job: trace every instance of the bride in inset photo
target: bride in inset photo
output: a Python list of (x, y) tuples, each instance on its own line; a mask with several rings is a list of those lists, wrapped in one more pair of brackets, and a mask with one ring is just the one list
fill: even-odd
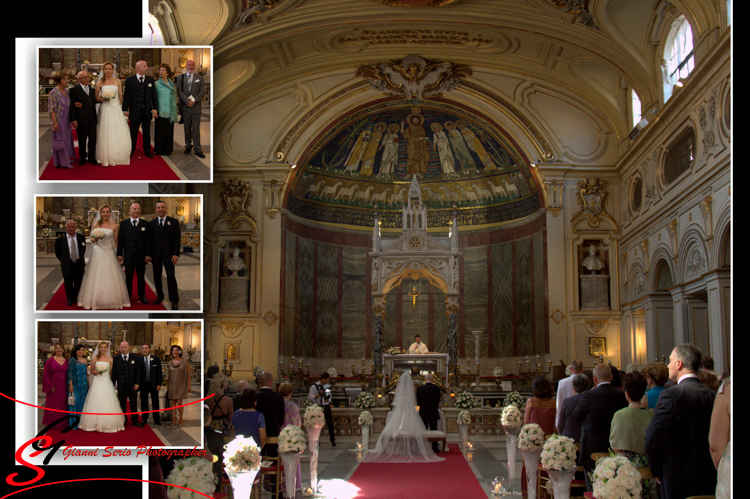
[[(92, 356), (90, 367), (90, 372), (94, 377), (87, 394), (78, 428), (85, 431), (94, 431), (106, 433), (112, 433), (124, 430), (125, 417), (122, 411), (111, 377), (113, 359), (108, 352), (107, 342), (99, 342), (96, 355)], [(89, 413), (100, 413), (95, 415)]]
[(100, 103), (97, 118), (97, 138), (96, 159), (103, 166), (130, 165), (131, 140), (130, 132), (127, 120), (121, 108), (123, 97), (122, 83), (115, 73), (115, 69), (113, 63), (107, 62), (102, 67), (99, 79), (96, 84), (94, 92), (96, 101)]
[(120, 309), (130, 306), (130, 301), (125, 280), (125, 274), (116, 256), (116, 247), (118, 238), (119, 226), (111, 220), (111, 208), (107, 205), (102, 205), (99, 210), (99, 214), (91, 229), (91, 242), (94, 243), (89, 260), (86, 266), (77, 301), (78, 305), (88, 310), (111, 309)]

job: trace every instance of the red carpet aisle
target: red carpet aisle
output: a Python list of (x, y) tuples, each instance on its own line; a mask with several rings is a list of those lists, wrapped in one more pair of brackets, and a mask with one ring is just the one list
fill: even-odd
[[(78, 150), (76, 146), (76, 157), (75, 162), (71, 162), (73, 169), (55, 168), (51, 158), (39, 179), (45, 181), (79, 181), (83, 180), (102, 181), (127, 181), (131, 180), (138, 181), (179, 181), (180, 179), (160, 156), (149, 158), (145, 156), (142, 146), (142, 137), (140, 131), (135, 153), (130, 160), (130, 165), (120, 165), (112, 167), (95, 166), (88, 162), (84, 165), (78, 165)], [(73, 136), (76, 140), (76, 131), (73, 129)]]
[[(146, 287), (145, 296), (149, 304), (145, 305), (138, 300), (137, 291), (137, 275), (133, 275), (133, 294), (131, 297), (131, 306), (121, 309), (124, 311), (163, 311), (167, 309), (163, 304), (153, 305), (153, 301), (157, 298), (156, 294), (147, 283)], [(45, 310), (51, 310), (82, 311), (86, 309), (75, 304), (71, 306), (67, 306), (67, 299), (64, 286), (61, 281), (60, 287), (44, 309)]]
[(361, 463), (348, 481), (359, 489), (356, 499), (379, 499), (383, 498), (396, 499), (412, 499), (426, 497), (433, 499), (446, 498), (486, 498), (486, 494), (456, 444), (451, 444), (447, 453), (437, 455), (446, 458), (444, 462), (432, 463), (415, 463), (399, 464)]

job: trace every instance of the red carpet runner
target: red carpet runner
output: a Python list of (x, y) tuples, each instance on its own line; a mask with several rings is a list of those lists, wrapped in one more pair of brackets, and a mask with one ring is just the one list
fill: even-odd
[(446, 454), (438, 453), (439, 457), (446, 457), (445, 461), (434, 463), (396, 463), (392, 464), (370, 463), (361, 463), (348, 481), (359, 489), (355, 499), (412, 499), (426, 497), (433, 499), (446, 498), (486, 498), (486, 494), (456, 444), (451, 444)]
[[(145, 296), (149, 304), (145, 305), (140, 302), (137, 295), (138, 291), (137, 280), (137, 275), (134, 273), (131, 300), (131, 305), (122, 309), (124, 311), (164, 311), (166, 308), (163, 303), (158, 305), (153, 305), (153, 301), (157, 298), (156, 294), (147, 283), (145, 289)], [(44, 309), (46, 310), (82, 311), (86, 309), (75, 304), (71, 306), (67, 306), (67, 297), (65, 291), (64, 283), (61, 283), (57, 291)]]
[[(103, 456), (104, 452), (103, 448), (108, 446), (121, 447), (130, 447), (145, 446), (164, 447), (169, 446), (162, 442), (150, 427), (151, 422), (143, 428), (135, 427), (129, 419), (124, 431), (112, 433), (103, 433), (92, 431), (73, 430), (62, 435), (61, 430), (50, 430), (45, 434), (53, 438), (53, 443), (64, 440), (63, 447), (71, 446), (82, 447), (100, 447), (99, 456)], [(132, 452), (132, 456), (135, 456), (135, 452)]]
[[(155, 156), (151, 158), (146, 157), (142, 145), (142, 136), (139, 131), (135, 154), (130, 159), (130, 165), (121, 165), (106, 167), (96, 166), (87, 161), (85, 165), (79, 165), (78, 147), (76, 147), (76, 160), (71, 162), (72, 169), (60, 168), (55, 168), (51, 158), (39, 179), (45, 181), (79, 181), (83, 180), (98, 181), (179, 181), (179, 178), (161, 156)], [(74, 139), (77, 138), (73, 129)]]

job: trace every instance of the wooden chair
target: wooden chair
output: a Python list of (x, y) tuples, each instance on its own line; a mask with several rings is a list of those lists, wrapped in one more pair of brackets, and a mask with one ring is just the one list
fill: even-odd
[[(262, 461), (271, 461), (271, 466), (265, 467), (261, 467), (260, 471), (257, 476), (258, 484), (254, 485), (254, 489), (259, 495), (264, 494), (270, 494), (263, 489), (264, 477), (268, 475), (276, 477), (275, 484), (275, 497), (278, 499), (285, 483), (285, 479), (282, 459), (279, 453), (279, 455), (275, 457), (267, 456), (262, 456)], [(278, 444), (278, 437), (266, 437), (266, 444)], [(270, 481), (273, 485), (273, 480)]]

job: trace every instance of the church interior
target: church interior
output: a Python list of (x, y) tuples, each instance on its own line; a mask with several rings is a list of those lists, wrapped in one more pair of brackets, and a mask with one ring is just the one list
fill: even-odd
[[(731, 1), (718, 0), (524, 0), (151, 0), (152, 26), (170, 44), (213, 45), (214, 183), (150, 187), (154, 194), (179, 188), (204, 193), (204, 366), (216, 366), (233, 381), (256, 379), (256, 367), (296, 386), (294, 399), (304, 403), (309, 386), (324, 372), (333, 370), (335, 432), (353, 442), (361, 435), (351, 398), (360, 389), (378, 395), (373, 437), (384, 426), (388, 396), (397, 370), (435, 371), (444, 390), (445, 431), (457, 441), (455, 394), (469, 390), (483, 408), (473, 409), (471, 433), (497, 467), (504, 461), (491, 446), (503, 437), (498, 408), (511, 390), (529, 393), (531, 379), (543, 373), (556, 383), (573, 360), (580, 359), (588, 370), (601, 361), (624, 371), (667, 359), (675, 345), (693, 343), (714, 360), (718, 374), (731, 366)], [(431, 354), (420, 360), (399, 361), (396, 352), (407, 349), (419, 334)], [(331, 478), (347, 479), (346, 465), (332, 466)], [(475, 470), (488, 496), (491, 477)]]

